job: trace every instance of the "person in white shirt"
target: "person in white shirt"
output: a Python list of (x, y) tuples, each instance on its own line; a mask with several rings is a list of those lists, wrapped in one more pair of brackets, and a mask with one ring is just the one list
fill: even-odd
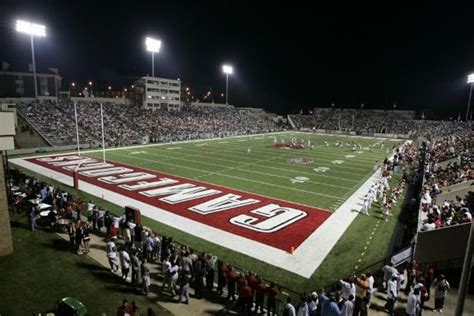
[(354, 307), (354, 296), (352, 295), (351, 294), (347, 300), (346, 300), (342, 306), (341, 311), (341, 316), (351, 316), (353, 315)]
[(368, 273), (367, 274), (367, 280), (369, 284), (369, 288), (367, 292), (368, 294), (368, 299), (367, 308), (369, 308), (371, 303), (371, 301), (374, 291), (374, 286), (375, 280), (372, 273), (370, 272)]
[(365, 215), (369, 215), (368, 211), (369, 207), (369, 198), (370, 197), (366, 196), (363, 202), (363, 206), (361, 210), (361, 213)]
[(396, 268), (395, 268), (391, 265), (386, 265), (382, 268), (383, 276), (383, 284), (382, 284), (384, 288), (388, 286), (388, 283), (393, 277), (398, 275), (398, 272)]
[(347, 279), (347, 281), (341, 280), (339, 281), (342, 287), (340, 296), (345, 299), (347, 300), (351, 294), (354, 298), (355, 297), (356, 287), (351, 276)]
[(416, 316), (418, 312), (419, 298), (419, 289), (416, 289), (416, 288), (412, 291), (411, 291), (408, 297), (407, 301), (406, 310), (405, 310), (408, 316)]
[(121, 264), (122, 270), (122, 279), (126, 281), (127, 280), (131, 261), (130, 257), (128, 253), (124, 248), (120, 253)]
[(288, 316), (296, 316), (296, 312), (295, 308), (291, 302), (291, 297), (288, 297), (287, 300), (287, 302), (284, 307), (283, 315)]
[(113, 241), (109, 239), (109, 240), (106, 245), (106, 252), (107, 256), (111, 269), (112, 272), (114, 272), (118, 270), (119, 266), (119, 262), (117, 256), (116, 250), (116, 246), (114, 242)]
[(317, 292), (312, 292), (311, 295), (311, 300), (309, 304), (309, 307), (310, 315), (315, 315), (316, 311), (317, 310), (319, 301), (318, 300), (318, 296)]
[(421, 231), (431, 231), (435, 229), (436, 227), (436, 226), (433, 220), (431, 218), (427, 220), (429, 221), (427, 222), (421, 227)]
[(395, 275), (388, 281), (387, 288), (387, 303), (385, 304), (385, 308), (387, 309), (390, 316), (394, 316), (394, 308), (396, 301), (398, 297), (398, 293), (397, 276)]
[(309, 316), (309, 308), (308, 304), (309, 298), (302, 298), (301, 302), (298, 308), (296, 316)]

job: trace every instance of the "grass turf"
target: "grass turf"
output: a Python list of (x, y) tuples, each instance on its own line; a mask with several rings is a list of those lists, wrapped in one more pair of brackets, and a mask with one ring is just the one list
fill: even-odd
[(86, 256), (79, 256), (69, 252), (69, 244), (56, 234), (40, 230), (33, 232), (28, 230), (26, 218), (15, 213), (12, 217), (12, 235), (14, 246), (14, 251), (12, 255), (0, 257), (0, 314), (5, 315), (30, 315), (34, 312), (43, 313), (53, 308), (55, 303), (62, 298), (69, 296), (79, 299), (88, 308), (88, 315), (114, 315), (123, 298), (136, 302), (142, 313), (146, 313), (147, 307), (152, 307), (158, 315), (173, 315), (155, 303), (149, 298), (124, 291), (121, 287), (119, 278)]
[[(285, 133), (276, 136), (279, 142), (281, 137), (288, 141), (292, 137), (310, 139), (315, 146), (315, 150), (288, 150), (272, 148), (273, 136), (240, 138), (172, 144), (158, 146), (118, 149), (107, 152), (107, 159), (130, 164), (216, 184), (330, 210), (334, 210), (362, 184), (372, 172), (375, 161), (381, 162), (386, 155), (386, 151), (378, 146), (373, 153), (364, 149), (362, 154), (334, 147), (335, 142), (343, 141), (347, 142), (355, 140), (364, 147), (376, 143), (376, 139), (300, 134)], [(210, 252), (242, 269), (255, 271), (264, 277), (299, 292), (308, 292), (333, 282), (342, 276), (376, 263), (385, 257), (388, 244), (396, 224), (399, 208), (395, 206), (392, 220), (387, 223), (381, 221), (381, 215), (371, 211), (372, 217), (358, 216), (310, 279), (306, 279), (242, 254), (187, 234), (175, 228), (144, 218), (144, 224), (157, 230), (162, 234), (172, 236), (175, 240), (188, 245), (197, 250)], [(296, 157), (304, 157), (314, 159), (314, 163), (308, 166), (290, 165), (287, 160)], [(93, 198), (94, 202), (117, 214), (123, 213), (121, 208), (101, 199)], [(298, 176), (306, 176), (311, 180), (302, 184), (291, 184), (290, 179)], [(90, 197), (73, 189), (68, 190), (88, 200)], [(313, 169), (319, 167), (331, 168), (325, 172), (316, 173)], [(397, 142), (386, 139), (385, 145), (390, 148)], [(101, 157), (101, 152), (91, 152), (90, 156)], [(39, 178), (49, 182), (53, 180), (35, 174)], [(336, 160), (344, 160), (342, 164), (332, 164)], [(328, 141), (331, 145), (327, 148), (323, 141)], [(250, 146), (251, 152), (246, 152)], [(356, 156), (351, 158), (345, 155)]]

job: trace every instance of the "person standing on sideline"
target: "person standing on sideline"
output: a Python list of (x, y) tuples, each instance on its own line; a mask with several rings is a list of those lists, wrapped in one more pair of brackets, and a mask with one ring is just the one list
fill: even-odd
[(395, 274), (388, 283), (387, 286), (387, 302), (385, 305), (386, 310), (387, 308), (389, 316), (394, 316), (394, 308), (396, 301), (398, 297), (398, 284), (397, 280), (398, 278)]
[(122, 272), (122, 279), (126, 281), (127, 281), (128, 275), (130, 268), (130, 264), (131, 260), (129, 254), (126, 250), (127, 249), (123, 249), (120, 253), (121, 264)]
[(83, 231), (83, 235), (84, 253), (86, 253), (86, 254), (90, 252), (90, 245), (89, 247), (90, 242), (91, 224), (89, 223), (85, 223)]
[(32, 207), (29, 214), (29, 226), (31, 231), (35, 231), (36, 227), (36, 207)]
[(440, 275), (434, 282), (435, 293), (434, 294), (435, 301), (434, 312), (438, 312), (442, 313), (443, 312), (444, 302), (445, 298), (450, 287), (450, 285), (443, 274), (440, 274)]
[(354, 308), (354, 296), (352, 295), (350, 295), (347, 300), (345, 300), (342, 306), (341, 311), (341, 316), (353, 316)]
[(140, 274), (140, 261), (137, 255), (137, 254), (136, 250), (132, 250), (130, 258), (132, 268), (131, 281), (131, 282), (133, 286), (137, 286), (139, 284)]
[(296, 316), (296, 311), (294, 306), (291, 301), (291, 297), (288, 297), (287, 300), (287, 302), (284, 307), (283, 314), (281, 315), (286, 316)]
[[(189, 283), (190, 275), (187, 273), (182, 273), (179, 281), (180, 283), (180, 295), (178, 301), (180, 303), (190, 304), (189, 303), (189, 289), (190, 287)], [(184, 296), (185, 300), (183, 303), (182, 299)]]
[(406, 311), (407, 316), (417, 316), (418, 314), (419, 296), (420, 292), (418, 288), (415, 288), (414, 290), (409, 293), (408, 297), (405, 311)]
[(374, 286), (375, 280), (373, 276), (372, 272), (368, 272), (367, 275), (367, 280), (369, 284), (369, 288), (367, 292), (367, 308), (369, 308), (371, 303), (372, 298), (374, 291)]
[(142, 262), (140, 267), (142, 279), (142, 294), (147, 295), (149, 294), (149, 287), (151, 283), (149, 269), (146, 265), (146, 260), (145, 258)]
[(119, 262), (117, 257), (116, 246), (114, 242), (110, 239), (109, 239), (106, 245), (106, 252), (109, 263), (111, 268), (111, 272), (115, 272), (118, 270), (119, 266)]
[(268, 315), (273, 315), (278, 313), (277, 308), (277, 304), (276, 297), (281, 293), (281, 289), (278, 287), (273, 283), (271, 283), (269, 288), (267, 290), (268, 295), (267, 300), (267, 307)]

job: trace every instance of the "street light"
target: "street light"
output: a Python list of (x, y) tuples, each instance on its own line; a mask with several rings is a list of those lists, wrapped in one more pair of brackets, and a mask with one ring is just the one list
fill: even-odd
[(222, 66), (222, 70), (226, 75), (226, 104), (228, 104), (228, 82), (229, 74), (233, 74), (233, 67), (229, 65), (224, 65)]
[(474, 73), (468, 75), (467, 83), (470, 84), (470, 91), (469, 96), (466, 113), (466, 118), (465, 116), (466, 122), (467, 122), (469, 118), (470, 105), (471, 101), (472, 92), (474, 80)]
[(146, 37), (146, 41), (145, 42), (147, 51), (151, 52), (152, 54), (152, 77), (154, 77), (154, 55), (155, 53), (159, 53), (161, 46), (161, 41), (148, 37)]
[(16, 20), (16, 31), (29, 35), (30, 35), (31, 50), (32, 56), (33, 76), (34, 82), (35, 98), (39, 97), (38, 96), (37, 86), (36, 69), (34, 51), (34, 36), (41, 37), (46, 37), (46, 27), (43, 25), (33, 23), (26, 21), (20, 20)]

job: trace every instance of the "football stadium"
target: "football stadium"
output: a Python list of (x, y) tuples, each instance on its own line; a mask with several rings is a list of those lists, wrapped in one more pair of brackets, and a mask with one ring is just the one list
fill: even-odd
[[(14, 36), (19, 38), (4, 55), (0, 77), (0, 148), (2, 152), (0, 217), (0, 315), (299, 315), (306, 316), (423, 315), (470, 315), (474, 314), (473, 252), (474, 172), (472, 168), (474, 132), (470, 107), (474, 74), (468, 75), (467, 107), (453, 96), (450, 110), (411, 105), (408, 96), (387, 106), (384, 89), (366, 97), (377, 101), (355, 105), (351, 90), (337, 98), (347, 104), (324, 103), (326, 79), (310, 93), (301, 91), (302, 83), (287, 81), (285, 90), (255, 69), (250, 71), (235, 54), (218, 56), (223, 60), (236, 60), (216, 65), (218, 76), (193, 73), (209, 67), (198, 64), (178, 67), (178, 49), (207, 60), (213, 48), (170, 42), (171, 31), (164, 22), (152, 22), (155, 15), (138, 8), (144, 17), (143, 37), (132, 39), (142, 45), (143, 61), (132, 62), (125, 47), (115, 56), (106, 55), (112, 38), (104, 37), (105, 29), (89, 34), (67, 5), (45, 3), (34, 20), (16, 16), (15, 6), (1, 5), (6, 13), (0, 43), (9, 43)], [(66, 48), (68, 35), (95, 40), (92, 52), (97, 60), (82, 64), (57, 55), (53, 43)], [(277, 99), (243, 81), (253, 76), (264, 79)], [(85, 20), (105, 26), (108, 20), (99, 7)], [(197, 29), (187, 25), (189, 39), (204, 36), (196, 30), (213, 24), (201, 20)], [(169, 15), (157, 14), (169, 23), (187, 21), (179, 12)], [(141, 28), (134, 17), (116, 30), (133, 25), (134, 32)], [(225, 5), (230, 18), (242, 9)], [(268, 47), (257, 38), (252, 43), (263, 52)], [(355, 86), (361, 89), (369, 77), (362, 76)], [(71, 29), (56, 27), (70, 18)], [(36, 4), (23, 5), (34, 16)], [(236, 36), (251, 33), (238, 29), (230, 30)], [(263, 23), (249, 15), (249, 23)], [(100, 62), (97, 70), (84, 70)], [(114, 7), (117, 17), (127, 16)], [(120, 45), (130, 41), (125, 34)], [(220, 29), (211, 38), (220, 38)]]

